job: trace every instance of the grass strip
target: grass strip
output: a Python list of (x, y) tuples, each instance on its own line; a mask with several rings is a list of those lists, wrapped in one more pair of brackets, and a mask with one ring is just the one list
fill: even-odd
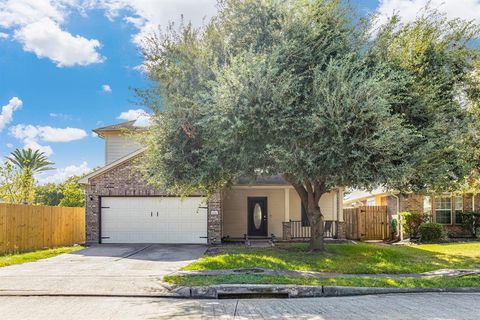
[(364, 287), (414, 288), (449, 288), (472, 287), (480, 287), (480, 276), (450, 277), (437, 277), (424, 279), (416, 278), (402, 278), (398, 279), (386, 278), (326, 278), (319, 279), (315, 278), (292, 277), (286, 276), (270, 276), (245, 274), (243, 275), (229, 275), (207, 276), (165, 276), (163, 280), (176, 285), (189, 286), (201, 286), (219, 284), (286, 284), (324, 286), (341, 286)]
[(51, 249), (46, 249), (23, 253), (18, 253), (3, 255), (0, 256), (0, 267), (2, 267), (30, 262), (52, 257), (62, 254), (67, 253), (73, 252), (85, 248), (82, 246), (77, 246), (62, 247)]

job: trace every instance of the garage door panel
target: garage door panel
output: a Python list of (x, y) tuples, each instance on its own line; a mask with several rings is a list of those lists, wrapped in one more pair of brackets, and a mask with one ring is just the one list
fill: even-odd
[(107, 243), (207, 243), (207, 211), (204, 206), (202, 197), (192, 197), (184, 199), (175, 197), (102, 197), (102, 242)]

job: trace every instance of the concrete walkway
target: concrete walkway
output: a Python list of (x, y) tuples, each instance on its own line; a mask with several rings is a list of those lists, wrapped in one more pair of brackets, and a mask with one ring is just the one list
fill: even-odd
[(260, 299), (238, 300), (197, 300), (101, 297), (0, 297), (0, 312), (2, 319), (19, 320), (47, 319), (52, 320), (60, 319), (79, 320), (107, 320), (120, 319), (124, 320), (143, 319), (293, 319), (297, 320), (310, 319), (340, 319), (361, 320), (374, 319), (378, 320), (423, 319), (442, 319), (475, 320), (480, 318), (479, 308), (480, 294), (410, 294), (325, 298), (293, 299)]
[(286, 276), (295, 277), (318, 278), (396, 278), (418, 278), (447, 277), (458, 277), (472, 275), (480, 275), (480, 269), (443, 269), (422, 273), (398, 274), (350, 274), (326, 272), (304, 271), (281, 270), (275, 269), (270, 269), (254, 268), (252, 269), (230, 269), (208, 270), (198, 270), (178, 271), (174, 273), (174, 275), (185, 276), (211, 276), (218, 275), (253, 274), (273, 276)]
[(79, 251), (29, 263), (0, 268), (0, 295), (17, 294), (51, 294), (84, 295), (123, 295), (144, 296), (167, 295), (171, 294), (161, 281), (163, 276), (176, 271), (180, 268), (203, 255), (207, 247), (199, 245), (146, 245), (142, 244), (124, 245), (108, 245), (104, 244), (90, 247)]

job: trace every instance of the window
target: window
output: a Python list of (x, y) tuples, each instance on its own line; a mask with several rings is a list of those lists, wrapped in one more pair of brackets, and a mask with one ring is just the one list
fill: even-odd
[(432, 198), (429, 196), (425, 196), (424, 198), (423, 209), (424, 207), (423, 213), (426, 215), (431, 215), (432, 213)]
[(463, 203), (463, 197), (461, 196), (455, 196), (454, 198), (454, 202), (455, 220), (455, 224), (462, 224)]
[(306, 210), (303, 204), (301, 204), (301, 223), (302, 227), (305, 227), (310, 226), (310, 225), (307, 214)]
[(452, 222), (452, 197), (448, 196), (437, 196), (439, 197), (435, 197), (435, 210), (436, 222), (442, 224), (451, 224)]
[(376, 205), (376, 201), (375, 198), (369, 198), (368, 200), (367, 198), (366, 205), (369, 206), (374, 206)]

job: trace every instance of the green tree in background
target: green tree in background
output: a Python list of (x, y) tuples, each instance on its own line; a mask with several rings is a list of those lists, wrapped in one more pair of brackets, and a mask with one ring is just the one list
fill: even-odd
[[(7, 203), (20, 204), (25, 197), (26, 192), (22, 188), (25, 186), (29, 186), (30, 181), (22, 181), (26, 178), (19, 169), (15, 167), (9, 162), (6, 162), (2, 165), (0, 165), (0, 201)], [(28, 194), (27, 199), (30, 199), (34, 194)], [(30, 191), (34, 189), (31, 187)]]
[(72, 176), (62, 183), (51, 183), (36, 186), (35, 204), (54, 206), (81, 207), (85, 206), (85, 195), (83, 187), (77, 181), (81, 178), (78, 176)]
[(64, 192), (61, 184), (52, 183), (48, 183), (43, 185), (37, 185), (35, 188), (35, 203), (38, 204), (52, 206), (58, 206), (63, 198), (64, 196)]
[(65, 181), (62, 185), (63, 197), (59, 204), (60, 206), (73, 207), (84, 207), (85, 203), (85, 193), (83, 188), (78, 182), (80, 177), (76, 176), (72, 176)]
[(44, 152), (37, 150), (34, 151), (30, 149), (17, 149), (11, 153), (11, 154), (7, 159), (10, 163), (14, 165), (20, 170), (22, 178), (21, 180), (22, 184), (21, 189), (23, 194), (22, 203), (33, 203), (35, 196), (35, 190), (34, 186), (35, 182), (35, 174), (54, 169), (52, 168), (53, 162), (50, 162)]
[(480, 28), (472, 22), (458, 19), (450, 20), (443, 14), (427, 7), (419, 18), (407, 24), (402, 24), (398, 16), (394, 16), (380, 31), (370, 51), (372, 60), (382, 61), (403, 74), (392, 102), (392, 112), (401, 115), (419, 134), (410, 147), (410, 157), (412, 172), (405, 181), (404, 188), (409, 190), (452, 191), (459, 189), (473, 166), (479, 168), (480, 150), (478, 135), (480, 127), (479, 115), (480, 89), (480, 63), (478, 46), (473, 45), (479, 38)]
[(469, 93), (473, 59), (477, 51), (468, 47), (468, 41), (479, 36), (475, 26), (459, 20), (452, 22), (437, 16), (433, 20), (425, 19), (406, 25), (397, 24), (395, 19), (372, 38), (369, 27), (370, 21), (362, 21), (341, 1), (281, 1), (227, 0), (219, 2), (219, 14), (202, 29), (195, 29), (188, 23), (177, 31), (171, 27), (161, 35), (146, 39), (145, 64), (154, 86), (138, 93), (155, 112), (155, 124), (147, 135), (148, 145), (145, 170), (150, 182), (184, 196), (198, 190), (211, 194), (219, 189), (232, 186), (240, 177), (281, 174), (294, 187), (306, 209), (312, 230), (310, 250), (323, 250), (323, 214), (318, 204), (321, 196), (336, 187), (372, 188), (376, 186), (414, 190), (449, 187), (465, 178), (472, 170), (475, 160), (472, 155), (476, 131), (470, 106), (475, 96)]

